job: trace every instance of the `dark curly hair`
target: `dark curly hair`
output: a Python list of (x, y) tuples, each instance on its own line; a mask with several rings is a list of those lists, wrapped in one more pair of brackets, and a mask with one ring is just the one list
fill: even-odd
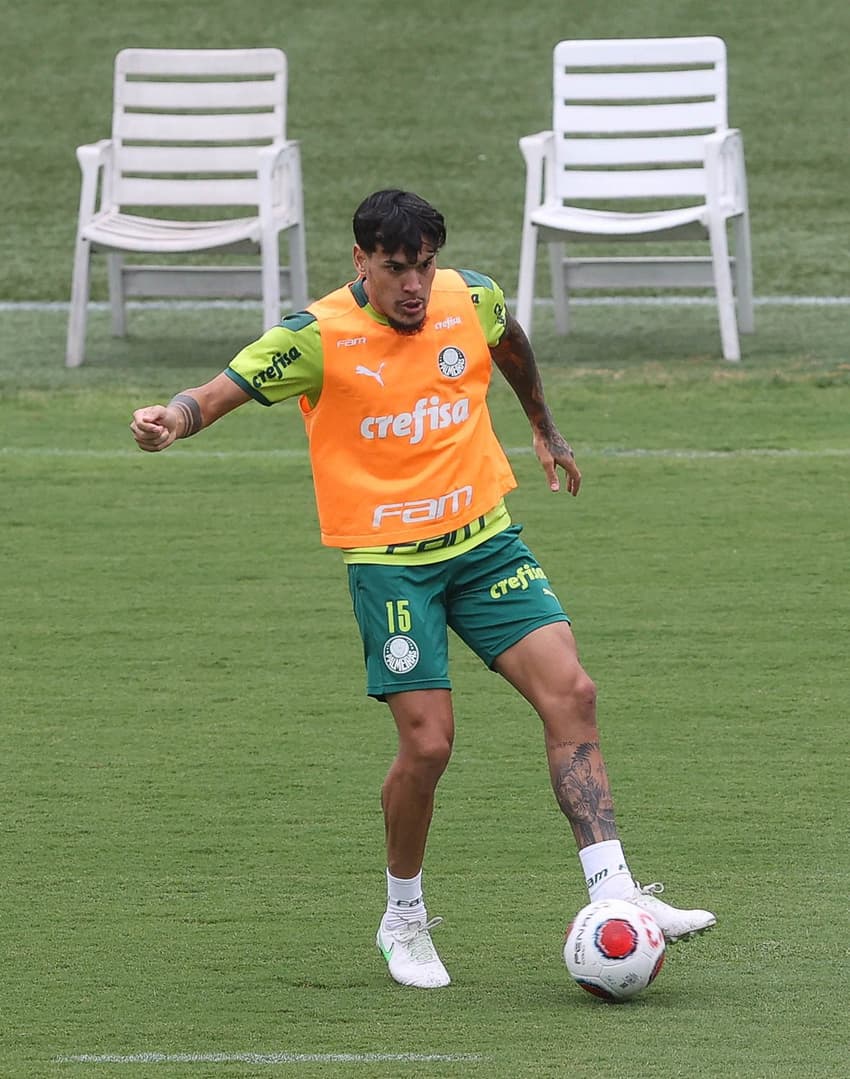
[(402, 249), (411, 261), (416, 259), (424, 244), (438, 251), (446, 242), (446, 226), (442, 214), (418, 195), (397, 189), (387, 189), (370, 194), (356, 209), (353, 220), (353, 230), (357, 244), (368, 254), (374, 253), (378, 246), (390, 254)]

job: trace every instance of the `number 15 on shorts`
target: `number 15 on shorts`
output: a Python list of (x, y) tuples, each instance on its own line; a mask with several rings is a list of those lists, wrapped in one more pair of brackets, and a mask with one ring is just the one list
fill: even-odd
[(390, 634), (410, 632), (412, 626), (412, 620), (408, 600), (401, 599), (386, 602), (387, 626)]

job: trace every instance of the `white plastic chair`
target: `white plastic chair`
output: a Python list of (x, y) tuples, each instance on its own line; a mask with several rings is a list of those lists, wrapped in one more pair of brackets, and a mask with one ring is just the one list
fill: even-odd
[[(82, 176), (66, 353), (66, 366), (78, 367), (84, 360), (91, 254), (106, 253), (113, 334), (124, 335), (126, 297), (263, 298), (263, 330), (280, 321), (281, 294), (287, 295), (297, 310), (308, 303), (300, 150), (297, 142), (286, 139), (287, 69), (285, 53), (275, 48), (227, 50), (180, 50), (124, 49), (115, 58), (112, 138), (76, 148)], [(178, 255), (190, 252), (247, 252), (261, 256), (250, 265), (178, 265), (141, 265), (125, 262), (124, 254)], [(279, 233), (288, 231), (289, 266), (280, 266)], [(184, 219), (167, 218), (179, 206)]]
[[(724, 359), (740, 360), (739, 332), (753, 332), (752, 270), (748, 199), (741, 132), (727, 126), (726, 47), (718, 37), (562, 41), (554, 48), (553, 129), (519, 139), (526, 166), (526, 184), (516, 317), (531, 336), (538, 242), (548, 245), (556, 328), (560, 334), (568, 331), (568, 298), (573, 289), (713, 287), (716, 294)], [(567, 244), (599, 241), (660, 243), (708, 239), (710, 256), (567, 257)], [(726, 228), (733, 222), (734, 257), (730, 258)]]

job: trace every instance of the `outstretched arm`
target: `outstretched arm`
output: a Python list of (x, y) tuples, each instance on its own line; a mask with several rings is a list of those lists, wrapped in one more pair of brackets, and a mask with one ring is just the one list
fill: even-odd
[(566, 490), (574, 496), (578, 494), (581, 482), (581, 474), (575, 462), (573, 451), (558, 430), (544, 397), (542, 382), (530, 343), (518, 321), (508, 312), (505, 331), (499, 343), (490, 349), (493, 360), (513, 390), (528, 417), (533, 432), (533, 447), (546, 475), (551, 491), (557, 491), (561, 488), (556, 466), (563, 468), (566, 476)]
[(133, 435), (140, 448), (148, 452), (159, 452), (169, 447), (176, 439), (189, 437), (252, 398), (235, 384), (226, 374), (222, 373), (200, 387), (185, 390), (175, 396), (166, 406), (158, 405), (146, 406), (135, 411), (130, 426)]

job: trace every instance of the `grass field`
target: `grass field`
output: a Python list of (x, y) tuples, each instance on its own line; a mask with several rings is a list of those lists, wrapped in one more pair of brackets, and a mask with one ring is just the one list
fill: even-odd
[[(339, 557), (319, 545), (303, 434), (295, 408), (245, 409), (160, 458), (137, 453), (126, 428), (133, 408), (204, 380), (257, 332), (258, 310), (132, 311), (128, 339), (112, 340), (104, 312), (92, 314), (87, 365), (65, 370), (63, 310), (0, 309), (0, 725), (2, 861), (0, 1056), (1, 1079), (218, 1079), (293, 1075), (310, 1079), (633, 1079), (845, 1079), (848, 1073), (847, 597), (850, 592), (850, 307), (759, 305), (741, 366), (722, 363), (712, 307), (580, 307), (571, 337), (558, 340), (542, 307), (536, 339), (549, 399), (586, 475), (580, 499), (551, 496), (529, 451), (527, 427), (505, 384), (493, 384), (493, 414), (521, 484), (510, 505), (572, 615), (585, 664), (599, 685), (601, 726), (626, 850), (640, 879), (665, 881), (672, 901), (715, 908), (719, 927), (700, 941), (673, 949), (655, 986), (627, 1006), (610, 1008), (571, 985), (558, 952), (564, 925), (586, 898), (571, 841), (548, 787), (540, 728), (528, 709), (461, 647), (453, 650), (458, 735), (455, 755), (441, 785), (425, 873), (430, 912), (446, 917), (436, 940), (455, 982), (445, 993), (408, 993), (391, 983), (372, 942), (384, 895), (380, 785), (395, 743), (385, 708), (365, 698), (358, 641)], [(445, 261), (490, 271), (515, 288), (522, 174), (515, 138), (545, 125), (550, 44), (562, 36), (719, 32), (730, 44), (732, 119), (745, 131), (753, 206), (757, 296), (841, 296), (847, 292), (846, 150), (832, 134), (849, 75), (838, 58), (849, 20), (843, 4), (778, 3), (763, 11), (725, 3), (613, 5), (578, 13), (546, 0), (531, 15), (505, 2), (390, 12), (378, 3), (195, 8), (152, 3), (125, 10), (88, 0), (6, 13), (4, 135), (11, 167), (5, 179), (1, 300), (66, 300), (78, 185), (73, 146), (106, 133), (111, 57), (124, 44), (280, 43), (290, 52), (292, 133), (303, 140), (312, 290), (321, 292), (347, 274), (350, 209), (369, 188), (394, 182), (415, 186), (446, 210), (452, 235)]]
[(513, 294), (516, 282), (524, 175), (517, 139), (548, 126), (551, 112), (551, 50), (560, 38), (717, 33), (728, 44), (730, 120), (744, 135), (752, 209), (756, 294), (833, 294), (845, 291), (850, 266), (846, 193), (847, 127), (850, 69), (844, 62), (844, 43), (850, 33), (850, 7), (841, 0), (777, 0), (768, 6), (720, 0), (661, 0), (566, 6), (558, 0), (538, 0), (532, 10), (511, 0), (458, 4), (449, 0), (431, 0), (427, 7), (388, 9), (383, 0), (362, 0), (357, 6), (329, 0), (258, 0), (243, 6), (212, 0), (203, 6), (156, 0), (130, 7), (99, 0), (55, 1), (37, 16), (25, 5), (3, 4), (5, 32), (0, 39), (4, 94), (0, 125), (4, 146), (4, 226), (0, 238), (0, 298), (66, 300), (79, 190), (75, 145), (105, 137), (110, 127), (113, 59), (123, 46), (198, 47), (278, 45), (286, 50), (290, 65), (289, 134), (302, 144), (311, 285), (316, 296), (336, 285), (350, 267), (347, 223), (360, 198), (380, 186), (409, 186), (437, 202), (449, 221), (449, 262), (488, 270)]

